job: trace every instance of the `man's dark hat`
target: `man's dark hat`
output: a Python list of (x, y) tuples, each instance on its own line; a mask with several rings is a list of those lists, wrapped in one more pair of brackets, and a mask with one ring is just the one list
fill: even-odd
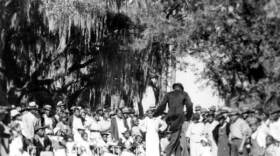
[(39, 127), (35, 127), (35, 131), (34, 129), (35, 133), (39, 131), (41, 129), (45, 129), (49, 127), (47, 126), (37, 126)]
[(175, 89), (176, 87), (180, 87), (183, 91), (184, 89), (184, 88), (182, 84), (180, 83), (174, 83), (172, 86), (173, 89)]

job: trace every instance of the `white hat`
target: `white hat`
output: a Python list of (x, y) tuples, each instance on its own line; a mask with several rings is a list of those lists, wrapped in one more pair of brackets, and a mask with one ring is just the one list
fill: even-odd
[(43, 108), (46, 110), (51, 110), (52, 108), (52, 106), (50, 105), (45, 105)]
[(15, 109), (11, 110), (10, 114), (12, 118), (18, 115), (20, 115), (19, 111)]
[(61, 101), (60, 100), (57, 104), (57, 106), (64, 106), (65, 104)]
[(155, 106), (151, 106), (151, 108), (150, 106), (146, 112), (147, 114), (147, 112), (156, 110), (156, 107)]
[(38, 104), (37, 106), (36, 102), (32, 101), (33, 102), (29, 102), (28, 107), (28, 108), (32, 109), (33, 108), (38, 108)]

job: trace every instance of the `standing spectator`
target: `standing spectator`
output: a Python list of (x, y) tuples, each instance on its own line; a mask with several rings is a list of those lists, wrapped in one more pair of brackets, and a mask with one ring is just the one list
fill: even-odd
[(117, 108), (116, 114), (117, 115), (113, 117), (111, 121), (112, 122), (111, 125), (112, 125), (111, 127), (111, 131), (112, 137), (114, 140), (115, 141), (119, 141), (120, 138), (122, 138), (122, 133), (126, 131), (127, 129), (128, 131), (128, 126), (125, 121), (123, 115), (122, 110), (118, 109)]
[(213, 115), (210, 111), (209, 115), (208, 113), (206, 117), (207, 117), (207, 118), (205, 126), (206, 134), (210, 142), (211, 146), (211, 156), (217, 156), (217, 145), (215, 141), (214, 142), (213, 131), (218, 124), (218, 121), (214, 120), (214, 113)]
[(268, 137), (270, 137), (271, 141), (271, 142), (267, 148), (267, 153), (266, 151), (267, 156), (279, 156), (280, 150), (280, 108), (276, 108), (278, 109), (274, 109), (270, 114), (270, 116), (268, 126)]
[(239, 113), (238, 110), (234, 110), (228, 115), (230, 115), (230, 119), (231, 123), (230, 128), (229, 140), (231, 147), (231, 156), (248, 156), (248, 153), (245, 147), (244, 146), (247, 139), (251, 134), (251, 130), (248, 124), (245, 120), (241, 118)]
[(210, 149), (208, 152), (207, 149), (208, 143), (206, 139), (205, 132), (205, 126), (202, 122), (198, 121), (200, 120), (200, 115), (197, 113), (195, 113), (194, 112), (192, 121), (189, 126), (186, 133), (186, 137), (187, 137), (190, 143), (190, 155), (193, 156), (199, 156), (210, 155)]
[(265, 152), (265, 148), (262, 147), (257, 143), (256, 136), (258, 132), (258, 126), (259, 128), (261, 123), (260, 120), (259, 120), (257, 121), (251, 125), (252, 133), (251, 137), (251, 141), (250, 156), (264, 156)]
[(103, 132), (108, 132), (110, 130), (111, 124), (111, 120), (109, 114), (109, 112), (108, 111), (104, 111), (103, 117), (101, 118), (100, 119), (99, 123), (100, 127), (100, 131)]
[(14, 109), (10, 111), (11, 121), (9, 125), (11, 127), (14, 125), (19, 124), (21, 127), (22, 125), (21, 113), (16, 109)]
[(153, 111), (151, 107), (147, 112), (147, 116), (142, 123), (142, 125), (140, 126), (143, 131), (146, 132), (146, 155), (156, 156), (160, 156), (160, 151), (159, 146), (160, 148), (159, 135), (159, 131), (163, 131), (167, 128), (167, 124), (162, 120), (158, 116), (157, 118), (153, 117)]
[(35, 134), (35, 128), (41, 126), (41, 121), (38, 112), (38, 105), (34, 102), (30, 102), (28, 105), (27, 110), (23, 113), (22, 118), (22, 133), (27, 139), (32, 140)]
[(45, 105), (43, 108), (44, 112), (43, 116), (44, 126), (48, 127), (46, 129), (46, 134), (53, 134), (53, 130), (55, 125), (55, 120), (52, 116), (51, 112), (52, 110), (52, 106), (50, 105)]
[(19, 123), (14, 124), (11, 128), (12, 134), (12, 138), (10, 144), (10, 151), (9, 156), (28, 156), (28, 154), (26, 150), (27, 150), (27, 146), (24, 140), (25, 140), (21, 133), (21, 127)]
[(141, 132), (139, 124), (139, 119), (137, 117), (133, 117), (132, 120), (132, 127), (131, 132), (133, 137), (138, 136), (140, 135), (141, 137)]
[[(169, 126), (169, 131), (171, 131), (171, 138), (170, 143), (167, 147), (165, 151), (166, 151), (166, 156), (171, 156), (172, 153), (175, 153), (175, 156), (180, 156), (182, 152), (182, 148), (180, 146), (180, 138), (181, 134), (182, 126), (185, 120), (185, 115), (186, 115), (188, 116), (193, 113), (192, 110), (193, 105), (190, 99), (188, 93), (184, 92), (184, 88), (182, 84), (178, 83), (174, 83), (176, 84), (173, 84), (173, 91), (170, 92), (165, 95), (162, 102), (157, 109), (154, 114), (155, 117), (163, 114), (163, 113), (166, 108), (167, 103), (168, 103), (168, 107), (169, 109), (166, 117), (166, 121)], [(185, 105), (186, 107), (188, 112), (185, 114), (184, 109)]]
[(65, 113), (62, 117), (61, 115), (61, 120), (59, 121), (54, 129), (54, 134), (60, 136), (67, 137), (65, 136), (70, 136), (72, 133), (72, 131), (70, 127), (67, 123), (68, 123), (68, 117)]
[(79, 139), (80, 137), (80, 132), (79, 134), (78, 129), (84, 129), (84, 126), (82, 120), (80, 116), (80, 108), (78, 107), (74, 107), (74, 111), (72, 123), (72, 130), (74, 137), (74, 141), (81, 140)]
[(215, 142), (217, 145), (217, 150), (218, 148), (217, 155), (218, 156), (229, 156), (230, 154), (229, 137), (228, 139), (230, 131), (229, 124), (226, 120), (226, 118), (223, 114), (219, 114), (216, 118), (217, 121), (218, 119), (219, 124), (215, 127), (213, 131), (213, 135)]
[(59, 121), (60, 115), (63, 113), (61, 112), (65, 112), (66, 107), (65, 109), (65, 103), (64, 103), (61, 101), (59, 101), (56, 106), (56, 112), (54, 118), (57, 120), (55, 121)]

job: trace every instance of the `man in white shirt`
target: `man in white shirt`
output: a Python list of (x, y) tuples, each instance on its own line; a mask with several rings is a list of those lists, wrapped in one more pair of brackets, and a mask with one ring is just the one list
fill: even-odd
[(269, 147), (268, 145), (267, 151), (270, 155), (271, 156), (279, 156), (280, 150), (280, 118), (280, 108), (273, 110), (273, 112), (271, 112), (268, 125), (268, 130), (267, 132), (268, 136), (272, 137), (272, 143)]
[(249, 154), (244, 146), (244, 144), (245, 140), (251, 135), (252, 131), (248, 124), (245, 120), (241, 118), (238, 110), (234, 110), (229, 114), (230, 116), (231, 123), (230, 128), (229, 141), (231, 145), (231, 156), (246, 156)]
[(104, 111), (103, 117), (101, 117), (99, 123), (100, 127), (100, 131), (103, 132), (108, 132), (110, 130), (111, 126), (111, 119), (109, 117), (109, 112), (108, 111)]
[(205, 126), (202, 122), (199, 122), (200, 118), (200, 116), (198, 113), (194, 113), (193, 116), (192, 122), (190, 124), (186, 132), (186, 136), (188, 139), (190, 143), (190, 155), (193, 156), (203, 156), (208, 153), (208, 155), (210, 155), (210, 151), (206, 152), (207, 148), (206, 145), (207, 143), (205, 133), (206, 135)]
[(26, 138), (30, 140), (34, 137), (35, 133), (35, 128), (41, 126), (41, 122), (39, 118), (37, 116), (38, 112), (37, 111), (38, 107), (36, 103), (35, 102), (31, 102), (28, 104), (27, 111), (23, 113), (22, 118), (22, 133)]
[(74, 109), (74, 111), (72, 123), (72, 130), (74, 138), (74, 141), (80, 140), (79, 138), (81, 137), (79, 131), (77, 130), (82, 129), (84, 129), (84, 126), (80, 117), (80, 109), (77, 107), (72, 108)]
[(43, 117), (44, 121), (44, 126), (47, 126), (46, 130), (46, 134), (53, 134), (54, 124), (54, 118), (51, 116), (52, 106), (48, 105), (46, 105), (43, 107), (44, 111)]
[(258, 116), (260, 117), (261, 123), (259, 127), (257, 129), (252, 135), (252, 139), (255, 139), (257, 143), (261, 148), (265, 148), (266, 146), (266, 140), (268, 128), (268, 126), (267, 126), (269, 121), (267, 115), (262, 111), (264, 110), (262, 110), (258, 112)]

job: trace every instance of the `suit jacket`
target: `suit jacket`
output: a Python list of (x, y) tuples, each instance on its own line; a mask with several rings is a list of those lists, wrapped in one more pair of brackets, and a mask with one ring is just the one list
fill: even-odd
[[(36, 155), (39, 156), (40, 154), (40, 152), (45, 151), (51, 151), (53, 150), (52, 145), (52, 143), (50, 139), (48, 138), (50, 137), (45, 136), (43, 141), (43, 145), (40, 141), (39, 138), (39, 136), (35, 135), (35, 136), (33, 140), (33, 144), (36, 148)], [(49, 149), (46, 148), (49, 147)]]
[[(171, 131), (176, 131), (180, 129), (186, 118), (188, 121), (192, 115), (193, 111), (192, 109), (192, 105), (193, 105), (190, 99), (188, 94), (186, 92), (178, 90), (174, 90), (174, 91), (168, 93), (164, 96), (163, 100), (157, 109), (154, 114), (154, 116), (158, 116), (162, 114), (165, 110), (167, 103), (169, 108), (167, 115), (166, 121), (169, 126), (170, 126), (169, 129)], [(184, 111), (184, 106), (186, 106), (187, 110), (187, 111), (186, 115)]]

